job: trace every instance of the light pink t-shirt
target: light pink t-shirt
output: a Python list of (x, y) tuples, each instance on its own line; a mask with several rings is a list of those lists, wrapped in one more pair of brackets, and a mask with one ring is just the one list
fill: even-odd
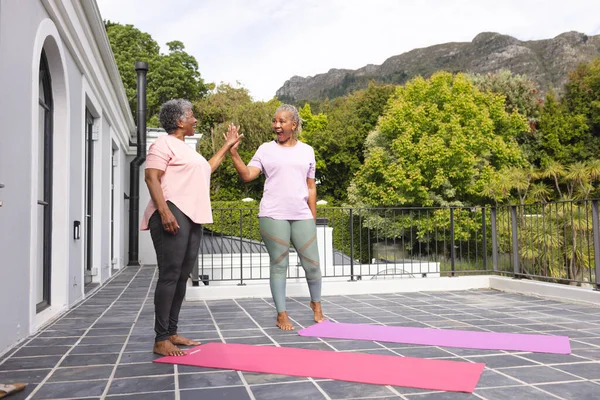
[(248, 165), (261, 169), (266, 178), (263, 195), (260, 205), (259, 217), (267, 217), (284, 220), (297, 220), (312, 219), (313, 215), (308, 206), (308, 188), (306, 178), (315, 178), (315, 157), (313, 147), (298, 141), (294, 147), (284, 147), (272, 141), (261, 145), (258, 149)]
[[(210, 185), (211, 167), (205, 158), (199, 154), (191, 147), (183, 141), (171, 135), (164, 135), (158, 137), (150, 147), (146, 159), (146, 169), (151, 168), (164, 171), (161, 181), (161, 186), (165, 200), (170, 201), (195, 223), (204, 224), (213, 222), (210, 198)], [(157, 208), (151, 198), (144, 212), (140, 230), (148, 230), (148, 221)]]

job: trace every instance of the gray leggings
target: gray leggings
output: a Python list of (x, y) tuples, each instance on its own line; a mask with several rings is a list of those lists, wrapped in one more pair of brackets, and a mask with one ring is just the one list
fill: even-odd
[(270, 287), (277, 312), (286, 311), (286, 279), (289, 262), (289, 253), (290, 239), (297, 252), (304, 270), (312, 302), (321, 302), (321, 272), (319, 262), (319, 255), (316, 234), (316, 225), (314, 219), (302, 220), (277, 220), (265, 217), (259, 218), (260, 233), (270, 255)]
[(157, 210), (150, 218), (149, 225), (151, 235), (156, 252), (159, 274), (154, 296), (155, 312), (155, 341), (167, 340), (169, 336), (177, 334), (179, 314), (185, 296), (187, 283), (193, 268), (198, 262), (199, 247), (201, 242), (202, 226), (192, 221), (171, 202), (167, 200), (167, 204), (177, 221), (180, 228), (176, 235), (166, 232), (163, 227), (160, 215)]

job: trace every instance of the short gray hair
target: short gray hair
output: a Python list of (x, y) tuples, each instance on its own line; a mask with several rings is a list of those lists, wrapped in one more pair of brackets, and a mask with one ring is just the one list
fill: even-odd
[(300, 134), (302, 130), (302, 120), (299, 115), (299, 113), (296, 107), (292, 105), (288, 104), (283, 104), (276, 109), (275, 114), (276, 114), (281, 111), (285, 111), (289, 112), (292, 118), (292, 121), (296, 123), (296, 127), (294, 131), (294, 133), (296, 136)]
[(186, 113), (192, 110), (192, 103), (185, 99), (171, 99), (162, 104), (159, 113), (159, 120), (161, 125), (169, 135), (176, 130), (177, 130), (179, 121), (186, 121), (187, 117)]

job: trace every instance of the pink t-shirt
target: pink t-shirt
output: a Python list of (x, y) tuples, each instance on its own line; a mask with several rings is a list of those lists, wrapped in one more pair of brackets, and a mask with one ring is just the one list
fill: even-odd
[[(207, 160), (182, 140), (170, 135), (164, 135), (158, 137), (150, 147), (146, 159), (146, 169), (151, 168), (164, 171), (161, 181), (161, 186), (165, 200), (170, 201), (195, 223), (204, 224), (213, 222), (210, 198), (210, 184), (211, 168)], [(148, 230), (148, 221), (157, 208), (151, 198), (144, 212), (140, 230)]]
[(284, 147), (272, 141), (261, 145), (258, 149), (248, 165), (260, 168), (266, 178), (263, 195), (260, 205), (259, 217), (267, 217), (284, 220), (297, 220), (312, 219), (313, 215), (308, 206), (308, 188), (306, 178), (315, 178), (315, 157), (313, 147), (298, 141), (294, 147)]

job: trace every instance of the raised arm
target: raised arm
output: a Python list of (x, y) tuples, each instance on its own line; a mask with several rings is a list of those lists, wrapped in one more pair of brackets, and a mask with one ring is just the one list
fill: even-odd
[(225, 139), (225, 144), (218, 150), (208, 162), (211, 167), (211, 172), (214, 172), (224, 159), (225, 156), (230, 149), (234, 146), (236, 146), (244, 135), (238, 133), (239, 128), (232, 124), (230, 124), (227, 133), (223, 135)]
[(249, 182), (255, 179), (259, 176), (261, 171), (259, 168), (251, 166), (247, 166), (243, 161), (239, 155), (236, 148), (233, 148), (229, 151), (235, 168), (243, 182)]
[(315, 179), (311, 178), (307, 178), (308, 194), (308, 205), (313, 215), (313, 218), (316, 220), (317, 213), (316, 208), (317, 194), (317, 190), (316, 186)]

